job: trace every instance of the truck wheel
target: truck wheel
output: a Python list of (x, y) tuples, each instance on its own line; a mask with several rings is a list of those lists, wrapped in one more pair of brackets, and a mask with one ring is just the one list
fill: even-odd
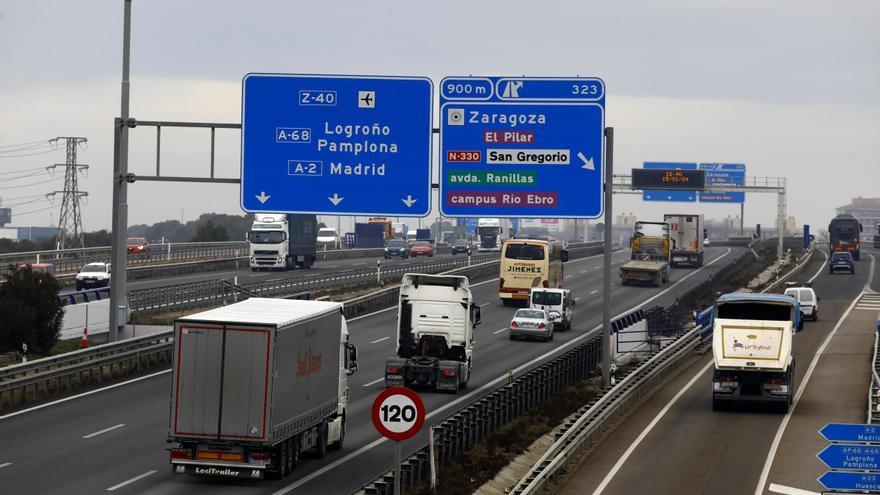
[(315, 448), (315, 450), (317, 457), (322, 459), (326, 457), (328, 446), (328, 436), (329, 428), (328, 423), (325, 421), (321, 423), (319, 434), (319, 439), (318, 444)]
[(339, 440), (331, 445), (329, 446), (333, 450), (341, 450), (343, 447), (346, 430), (345, 431), (346, 422), (345, 424), (346, 418), (345, 414), (343, 414), (340, 429), (341, 427)]

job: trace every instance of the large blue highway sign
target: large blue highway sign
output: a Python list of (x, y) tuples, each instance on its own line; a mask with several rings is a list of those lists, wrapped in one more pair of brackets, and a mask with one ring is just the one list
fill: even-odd
[(880, 473), (841, 472), (835, 471), (831, 471), (824, 474), (818, 478), (818, 482), (828, 490), (847, 490), (865, 492), (871, 492), (880, 491)]
[(273, 74), (248, 74), (243, 79), (242, 102), (241, 206), (247, 212), (309, 213), (338, 215), (426, 216), (431, 208), (431, 180), (433, 84), (430, 79), (418, 77), (350, 76)]
[(833, 442), (852, 442), (875, 443), (880, 443), (880, 426), (869, 424), (856, 424), (828, 423), (818, 432), (827, 440)]
[(833, 444), (828, 446), (816, 456), (831, 469), (858, 470), (873, 470), (880, 471), (880, 446), (874, 445)]
[[(663, 201), (686, 202), (695, 202), (697, 197), (697, 191), (681, 190), (643, 190), (643, 201)], [(697, 163), (663, 162), (645, 162), (642, 168), (649, 169), (664, 169), (687, 170), (697, 170)], [(708, 184), (708, 176), (707, 178), (707, 186)]]
[(605, 84), (598, 78), (480, 77), (447, 77), (440, 83), (440, 200), (442, 214), (452, 217), (559, 218), (597, 218), (604, 213), (603, 185), (604, 163)]
[[(705, 171), (706, 175), (706, 187), (743, 187), (745, 184), (745, 178), (746, 168), (744, 164), (710, 163), (699, 163), (699, 169)], [(725, 192), (721, 193), (713, 192), (699, 192), (699, 202), (732, 203), (741, 203), (745, 202), (745, 192)]]

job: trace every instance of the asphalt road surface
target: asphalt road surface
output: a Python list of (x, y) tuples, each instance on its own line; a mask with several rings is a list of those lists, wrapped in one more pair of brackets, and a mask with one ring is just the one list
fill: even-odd
[[(776, 493), (804, 495), (821, 491), (815, 478), (824, 471), (815, 456), (827, 443), (816, 433), (825, 422), (864, 422), (872, 349), (873, 327), (864, 328), (865, 320), (855, 308), (873, 266), (875, 287), (879, 277), (870, 257), (863, 256), (854, 275), (828, 275), (824, 256), (816, 256), (798, 279), (802, 281), (814, 277), (813, 286), (820, 300), (819, 322), (806, 322), (804, 330), (795, 335), (793, 351), (796, 361), (797, 402), (788, 416), (752, 407), (713, 413), (711, 406), (712, 352), (694, 360), (608, 436), (597, 449), (585, 458), (560, 491), (564, 495), (642, 493), (649, 487), (652, 494), (698, 494), (729, 495)], [(808, 492), (792, 491), (792, 487)]]
[[(359, 347), (359, 371), (350, 378), (349, 428), (344, 449), (322, 460), (306, 459), (291, 476), (279, 481), (243, 481), (182, 476), (171, 474), (166, 441), (171, 375), (167, 370), (106, 390), (17, 414), (0, 417), (0, 486), (10, 493), (70, 494), (103, 492), (160, 494), (219, 493), (351, 493), (392, 465), (392, 447), (373, 430), (368, 411), (375, 395), (383, 389), (384, 360), (394, 352), (396, 311), (387, 310), (348, 320), (352, 341)], [(556, 334), (553, 342), (509, 342), (506, 329), (514, 309), (502, 306), (497, 296), (497, 278), (473, 281), (476, 302), (482, 306), (482, 325), (477, 328), (473, 375), (467, 389), (457, 395), (428, 392), (421, 393), (429, 415), (423, 433), (403, 445), (405, 456), (425, 444), (427, 427), (501, 385), (509, 372), (519, 375), (596, 333), (601, 320), (601, 255), (565, 263), (565, 287), (572, 289), (576, 302), (573, 330)], [(670, 283), (661, 288), (621, 286), (615, 275), (612, 290), (613, 314), (625, 313), (641, 306), (670, 305), (677, 295), (696, 285), (741, 254), (742, 248), (711, 247), (706, 252), (707, 265), (700, 269), (674, 269)], [(625, 260), (627, 252), (614, 253), (614, 270)]]

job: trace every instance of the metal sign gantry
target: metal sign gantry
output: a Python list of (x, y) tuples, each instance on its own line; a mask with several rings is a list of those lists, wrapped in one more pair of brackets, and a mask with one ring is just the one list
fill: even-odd
[[(781, 257), (783, 253), (783, 241), (787, 213), (786, 202), (786, 177), (746, 177), (742, 187), (733, 186), (715, 187), (707, 185), (702, 191), (709, 193), (777, 193), (777, 220), (776, 224), (778, 236), (777, 256)], [(643, 194), (642, 189), (634, 189), (632, 185), (632, 176), (616, 174), (613, 177), (613, 192), (620, 194)]]

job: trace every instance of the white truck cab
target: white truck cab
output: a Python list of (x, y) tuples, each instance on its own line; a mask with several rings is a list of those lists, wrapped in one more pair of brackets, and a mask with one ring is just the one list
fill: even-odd
[(555, 330), (569, 330), (572, 324), (574, 300), (569, 289), (547, 288), (532, 288), (530, 292), (529, 301), (530, 308), (537, 309), (546, 310), (549, 314)]

